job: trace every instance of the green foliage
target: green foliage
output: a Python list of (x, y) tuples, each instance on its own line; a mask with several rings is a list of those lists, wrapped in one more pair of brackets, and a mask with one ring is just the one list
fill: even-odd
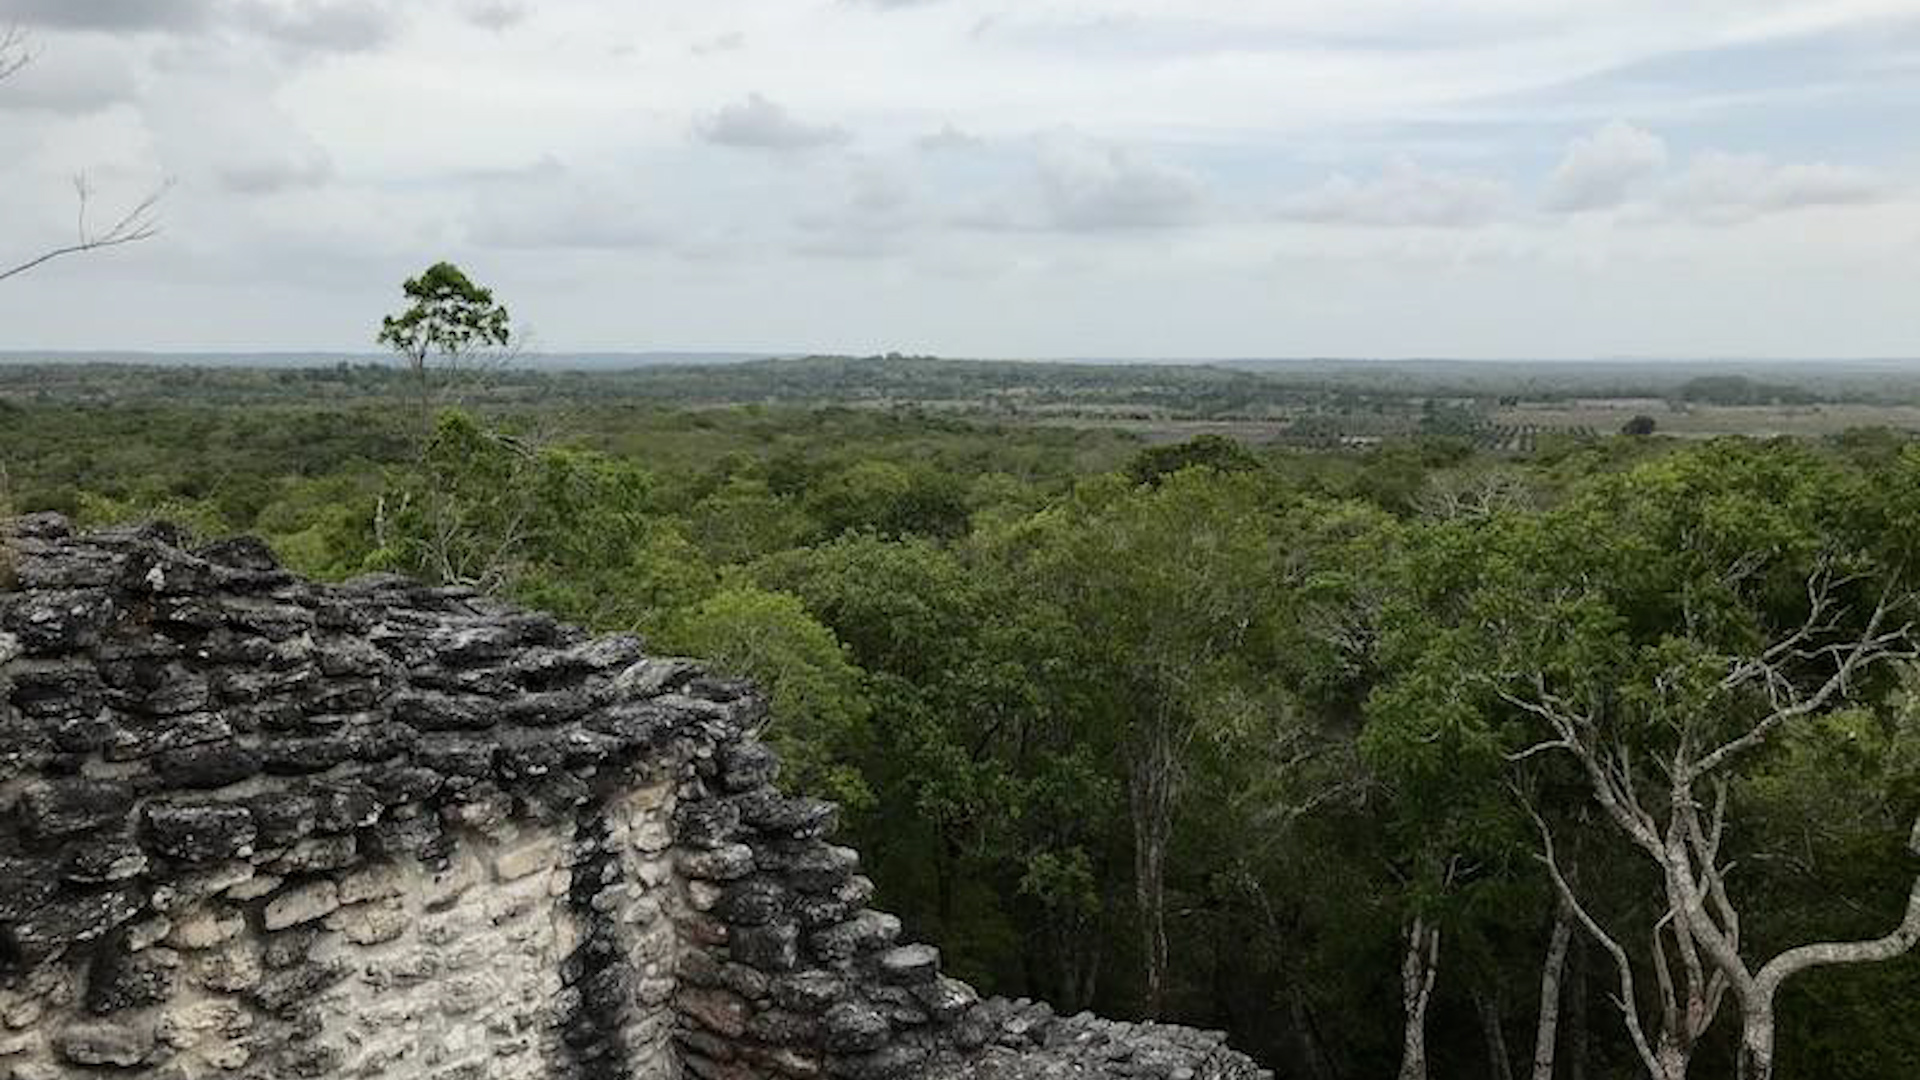
[(1238, 441), (1220, 435), (1204, 434), (1180, 443), (1151, 447), (1141, 451), (1128, 463), (1126, 471), (1129, 478), (1139, 484), (1157, 483), (1166, 476), (1189, 467), (1202, 467), (1225, 473), (1254, 471), (1263, 467), (1262, 461)]
[(679, 652), (705, 658), (721, 671), (757, 680), (769, 695), (773, 723), (766, 737), (781, 752), (789, 781), (800, 790), (840, 801), (855, 812), (872, 805), (872, 793), (852, 762), (859, 761), (868, 738), (869, 705), (863, 694), (862, 677), (831, 632), (812, 618), (795, 597), (749, 587), (724, 589), (674, 617), (663, 639)]
[(458, 357), (484, 347), (506, 345), (510, 336), (507, 308), (495, 301), (491, 290), (478, 285), (456, 266), (442, 260), (403, 284), (402, 292), (410, 303), (401, 313), (384, 317), (376, 340), (419, 367), (429, 356)]
[(859, 461), (829, 474), (810, 485), (803, 505), (827, 536), (835, 536), (852, 529), (870, 529), (888, 536), (921, 535), (952, 538), (966, 530), (969, 510), (964, 489), (952, 474), (924, 466), (911, 466), (882, 461)]

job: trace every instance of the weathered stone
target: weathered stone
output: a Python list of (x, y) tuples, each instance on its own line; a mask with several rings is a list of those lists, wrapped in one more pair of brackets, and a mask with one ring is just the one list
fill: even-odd
[(689, 877), (717, 881), (727, 881), (742, 877), (754, 870), (755, 858), (753, 848), (743, 844), (727, 844), (709, 849), (683, 850), (678, 854), (677, 863), (681, 872)]
[(381, 575), (336, 588), (296, 582), (258, 542), (238, 541), (189, 555), (169, 529), (144, 527), (81, 538), (53, 521), (30, 524), (13, 589), (0, 588), (0, 782), (18, 796), (0, 826), (0, 949), (15, 965), (0, 1000), (0, 1076), (46, 1080), (132, 1069), (160, 1080), (205, 1076), (331, 1080), (387, 1075), (456, 1080), (541, 1076), (602, 1080), (681, 1073), (699, 1080), (960, 1080), (938, 1068), (1006, 1063), (994, 1080), (1261, 1080), (1251, 1064), (1185, 1029), (1059, 1020), (1032, 1003), (981, 1003), (969, 986), (939, 975), (936, 949), (899, 943), (899, 920), (865, 909), (874, 895), (853, 851), (824, 842), (838, 819), (832, 804), (774, 790), (778, 759), (750, 734), (766, 719), (764, 699), (745, 681), (704, 675), (692, 661), (645, 658), (635, 639), (596, 640), (463, 588), (432, 588)]
[(815, 839), (831, 834), (838, 824), (838, 807), (831, 803), (816, 799), (783, 795), (770, 788), (761, 788), (741, 795), (734, 796), (729, 800), (740, 808), (742, 822), (763, 834), (799, 840)]
[(774, 878), (759, 874), (732, 883), (725, 888), (719, 901), (713, 908), (715, 913), (737, 927), (765, 925), (781, 917), (788, 907), (788, 890)]
[(141, 1065), (154, 1052), (155, 1040), (151, 1029), (139, 1025), (102, 1022), (71, 1024), (60, 1031), (56, 1039), (59, 1052), (65, 1059), (78, 1065), (129, 1068)]
[(68, 842), (62, 875), (67, 881), (85, 884), (97, 884), (124, 880), (138, 876), (147, 870), (149, 863), (146, 853), (130, 838), (122, 836)]
[(826, 1010), (821, 1019), (821, 1029), (824, 1045), (830, 1051), (840, 1054), (850, 1054), (874, 1050), (884, 1045), (891, 1031), (889, 1023), (880, 1012), (864, 1002), (851, 1001), (839, 1003)]
[(676, 996), (676, 1005), (681, 1012), (709, 1031), (730, 1038), (737, 1038), (744, 1034), (748, 1013), (747, 1003), (736, 995), (726, 991), (709, 989), (684, 989)]
[[(896, 1044), (865, 1054), (829, 1058), (826, 1069), (830, 1075), (847, 1080), (903, 1080), (920, 1075), (928, 1057), (927, 1049), (912, 1044)], [(1019, 1073), (1023, 1075), (1029, 1070), (1020, 1068)]]
[(72, 778), (52, 781), (27, 790), (22, 802), (22, 821), (32, 835), (42, 839), (59, 838), (120, 823), (133, 806), (133, 794), (129, 785), (120, 782)]
[(75, 944), (97, 940), (137, 915), (142, 908), (141, 895), (125, 887), (74, 895), (62, 895), (37, 908), (29, 915), (16, 921), (6, 929), (6, 936), (14, 948), (27, 955), (38, 956)]
[(779, 771), (779, 758), (770, 748), (759, 742), (735, 742), (727, 746), (719, 755), (720, 777), (723, 784), (729, 791), (740, 792), (768, 786), (776, 779)]
[(170, 932), (164, 940), (175, 949), (194, 950), (208, 949), (240, 936), (248, 928), (245, 918), (240, 912), (220, 906), (206, 905), (178, 914), (172, 919)]
[(146, 807), (146, 831), (148, 847), (167, 857), (188, 862), (206, 862), (245, 856), (250, 853), (256, 830), (251, 816), (246, 807), (233, 804), (152, 804)]
[(799, 931), (792, 923), (777, 923), (771, 925), (744, 927), (733, 930), (730, 937), (729, 952), (736, 960), (766, 972), (781, 972), (793, 969), (798, 962)]
[(847, 997), (851, 991), (842, 979), (830, 972), (819, 970), (806, 970), (781, 977), (773, 981), (771, 991), (775, 1001), (785, 1008), (807, 1013), (819, 1013)]
[(151, 759), (151, 765), (163, 783), (173, 788), (209, 789), (222, 787), (248, 779), (262, 770), (259, 754), (233, 741), (202, 744), (158, 753)]
[(333, 880), (321, 879), (285, 889), (270, 900), (263, 910), (262, 919), (265, 930), (274, 931), (322, 918), (339, 907), (338, 887)]
[(969, 984), (944, 976), (940, 976), (932, 980), (913, 987), (913, 994), (927, 1010), (934, 1020), (941, 1023), (951, 1023), (957, 1020), (980, 1001), (976, 991)]
[(852, 878), (859, 865), (858, 853), (851, 849), (814, 841), (765, 842), (755, 849), (756, 863), (760, 869), (780, 875), (793, 888), (806, 892), (831, 893), (843, 886)]
[(149, 948), (136, 952), (124, 952), (124, 942), (119, 949), (109, 945), (97, 951), (87, 983), (86, 1004), (91, 1011), (101, 1014), (162, 1003), (168, 1000), (173, 990), (175, 972), (179, 965), (179, 957), (169, 949)]
[(898, 937), (901, 928), (898, 918), (887, 913), (865, 910), (846, 922), (815, 933), (809, 938), (809, 946), (814, 955), (827, 962), (843, 962), (852, 960), (861, 955), (891, 946)]
[(938, 950), (925, 944), (911, 944), (890, 949), (880, 955), (877, 961), (879, 972), (887, 982), (904, 985), (917, 985), (931, 981), (938, 973), (940, 955)]
[(403, 903), (393, 900), (360, 903), (342, 907), (326, 915), (322, 924), (329, 930), (337, 932), (355, 945), (370, 946), (396, 940), (402, 936), (411, 924), (411, 916)]

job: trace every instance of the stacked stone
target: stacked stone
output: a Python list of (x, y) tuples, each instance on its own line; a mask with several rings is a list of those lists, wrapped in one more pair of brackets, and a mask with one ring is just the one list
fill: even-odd
[(631, 639), (592, 640), (547, 618), (506, 609), (457, 589), (428, 589), (388, 576), (328, 589), (294, 580), (256, 542), (235, 541), (189, 555), (163, 527), (77, 537), (51, 516), (19, 520), (6, 537), (14, 588), (0, 593), (0, 1024), (0, 1076), (53, 1077), (100, 1067), (181, 1075), (485, 1077), (666, 1075), (670, 1069), (671, 987), (678, 945), (669, 878), (671, 758), (681, 725), (724, 722), (735, 707), (699, 701), (693, 679), (681, 688), (693, 711), (648, 702), (654, 664)]
[(1272, 1080), (1272, 1074), (1228, 1047), (1224, 1033), (1150, 1022), (1132, 1023), (1107, 1020), (1085, 1013), (1061, 1019), (1043, 1001), (993, 999), (983, 1004), (976, 1019), (993, 1034), (989, 1047), (965, 1058), (938, 1061), (924, 1073), (923, 1080), (1236, 1080)]
[(866, 906), (874, 894), (873, 882), (859, 874), (858, 853), (829, 842), (839, 816), (833, 803), (782, 794), (774, 785), (778, 762), (762, 743), (737, 736), (722, 742), (683, 789), (675, 818), (680, 871), (688, 883), (687, 935), (705, 948), (682, 959), (682, 1063), (688, 1073), (706, 1080), (775, 1076), (806, 1080), (824, 1075), (855, 1080), (882, 1080), (913, 1075), (941, 1051), (975, 1049), (987, 1040), (984, 1027), (966, 1022), (979, 998), (970, 986), (940, 974), (938, 951), (930, 946), (899, 943), (900, 920)]
[(940, 973), (936, 949), (900, 942), (900, 921), (876, 910), (856, 853), (831, 842), (837, 808), (776, 789), (777, 760), (754, 736), (766, 707), (746, 683), (709, 677), (692, 661), (646, 657), (632, 638), (601, 639), (472, 594), (381, 575), (330, 588), (296, 580), (257, 541), (233, 540), (189, 554), (165, 526), (78, 535), (48, 514), (0, 526), (0, 1080), (117, 1076), (166, 1078), (401, 1077), (430, 1080), (548, 1077), (587, 1080), (887, 1080), (979, 1065), (998, 1077), (1053, 1076), (1061, 1060), (1103, 1061), (1101, 1076), (1248, 1080), (1247, 1060), (1186, 1029), (1041, 1022), (1034, 1006), (979, 1001), (971, 988)]

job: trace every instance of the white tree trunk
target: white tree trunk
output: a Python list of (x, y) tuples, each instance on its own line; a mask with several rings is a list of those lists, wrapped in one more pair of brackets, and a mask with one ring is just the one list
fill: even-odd
[(1669, 1032), (1662, 1032), (1655, 1053), (1659, 1074), (1653, 1080), (1686, 1080), (1692, 1052), (1691, 1047), (1684, 1044)]
[(1164, 1008), (1169, 947), (1165, 915), (1165, 859), (1172, 826), (1173, 802), (1177, 767), (1171, 733), (1165, 717), (1158, 717), (1151, 729), (1139, 734), (1132, 754), (1129, 798), (1134, 838), (1135, 881), (1144, 969), (1143, 1007), (1147, 1018), (1157, 1018)]
[(1743, 1019), (1742, 1039), (1738, 1065), (1739, 1080), (1772, 1080), (1774, 1064), (1774, 1038), (1775, 1026), (1772, 1002), (1752, 1004), (1745, 1012)]
[(1542, 969), (1538, 1017), (1531, 1080), (1553, 1080), (1556, 1060), (1561, 997), (1561, 984), (1574, 924), (1574, 914), (1563, 898), (1557, 905), (1555, 919)]
[(1424, 917), (1414, 917), (1406, 931), (1406, 948), (1402, 970), (1403, 1001), (1405, 1012), (1403, 1051), (1399, 1080), (1426, 1080), (1428, 1074), (1425, 1033), (1427, 1013), (1437, 975), (1440, 943), (1440, 929), (1428, 924)]

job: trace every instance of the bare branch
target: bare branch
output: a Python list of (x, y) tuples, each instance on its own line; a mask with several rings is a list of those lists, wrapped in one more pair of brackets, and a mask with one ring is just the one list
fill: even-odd
[[(1759, 677), (1766, 684), (1772, 709), (1740, 735), (1690, 763), (1680, 781), (1685, 784), (1707, 776), (1736, 757), (1762, 745), (1783, 725), (1811, 714), (1845, 697), (1857, 675), (1876, 664), (1915, 657), (1910, 622), (1892, 630), (1884, 629), (1897, 603), (1888, 584), (1862, 632), (1851, 641), (1807, 649), (1803, 645), (1831, 626), (1826, 618), (1831, 602), (1826, 570), (1817, 569), (1809, 580), (1809, 614), (1806, 622), (1760, 655), (1737, 666), (1720, 683), (1721, 690), (1732, 690)], [(1782, 668), (1786, 662), (1830, 658), (1835, 670), (1810, 694), (1801, 697)]]
[(77, 236), (73, 243), (52, 249), (17, 265), (0, 269), (0, 281), (22, 274), (48, 262), (66, 256), (135, 243), (152, 238), (159, 233), (157, 206), (171, 186), (170, 182), (160, 186), (103, 229), (94, 228), (88, 221), (92, 190), (83, 175), (74, 180), (78, 204)]
[(28, 45), (25, 33), (15, 24), (0, 29), (0, 80), (10, 77), (31, 62), (33, 55)]
[[(1847, 943), (1816, 943), (1788, 950), (1776, 956), (1765, 965), (1755, 980), (1757, 993), (1768, 1001), (1787, 978), (1806, 970), (1823, 966), (1879, 962), (1903, 955), (1920, 942), (1920, 874), (1916, 874), (1901, 923), (1886, 935), (1873, 940)], [(1909, 851), (1920, 857), (1920, 816), (1917, 816), (1909, 840)]]
[(1621, 1011), (1632, 1042), (1650, 1076), (1662, 1076), (1660, 1064), (1646, 1038), (1639, 1016), (1632, 968), (1625, 950), (1588, 912), (1574, 893), (1558, 865), (1552, 833), (1545, 821), (1530, 803), (1523, 803), (1541, 835), (1543, 850), (1539, 857), (1546, 867), (1558, 893), (1584, 928), (1614, 958), (1620, 985), (1614, 999)]

